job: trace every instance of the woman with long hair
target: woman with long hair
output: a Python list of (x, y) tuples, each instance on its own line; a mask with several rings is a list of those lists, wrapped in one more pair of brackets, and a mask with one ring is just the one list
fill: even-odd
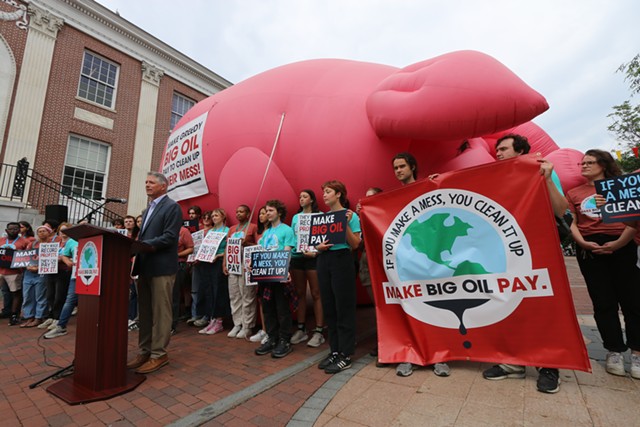
[[(262, 305), (262, 301), (259, 295), (257, 295), (258, 309), (260, 314), (261, 326), (262, 327), (256, 334), (252, 335), (249, 339), (250, 342), (259, 342), (262, 344), (266, 342), (269, 338), (266, 332), (266, 327), (264, 319), (264, 315)], [(269, 222), (266, 213), (266, 206), (262, 206), (259, 210), (257, 226), (257, 239), (259, 240), (269, 226)]]
[[(593, 149), (586, 152), (580, 164), (582, 176), (587, 179), (587, 183), (569, 190), (567, 195), (573, 219), (570, 229), (576, 244), (576, 256), (593, 304), (595, 321), (603, 341), (603, 345), (608, 351), (605, 368), (608, 373), (622, 376), (626, 375), (622, 354), (631, 347), (631, 376), (640, 379), (640, 271), (636, 266), (637, 257), (636, 253), (637, 247), (632, 240), (636, 230), (621, 223), (604, 223), (594, 201), (595, 191), (594, 181), (618, 176), (622, 174), (610, 153), (600, 150)], [(619, 318), (619, 308), (623, 312), (625, 324), (625, 332), (624, 336)]]
[(346, 243), (334, 244), (329, 241), (325, 241), (315, 247), (318, 251), (317, 271), (322, 301), (323, 311), (328, 328), (328, 335), (331, 354), (319, 364), (319, 368), (330, 374), (336, 373), (351, 367), (351, 357), (355, 352), (356, 300), (355, 266), (353, 260), (352, 251), (357, 249), (361, 240), (360, 234), (361, 230), (359, 218), (356, 213), (345, 208), (348, 204), (346, 187), (342, 182), (334, 180), (326, 182), (322, 185), (324, 203), (329, 207), (329, 212), (334, 212), (346, 210)]
[[(297, 328), (290, 341), (294, 345), (307, 340), (308, 336), (306, 329), (306, 310), (307, 282), (309, 287), (313, 301), (314, 314), (316, 326), (312, 336), (307, 345), (311, 347), (318, 347), (325, 342), (323, 334), (324, 322), (316, 265), (317, 250), (307, 250), (299, 253), (294, 246), (291, 255), (290, 273), (298, 295), (298, 305), (296, 313), (297, 319)], [(299, 214), (320, 213), (315, 193), (309, 189), (305, 189), (300, 192), (299, 197), (300, 208), (298, 212), (292, 219), (291, 226), (298, 242)]]
[[(46, 309), (47, 303), (47, 291), (44, 275), (38, 274), (38, 264), (31, 265), (26, 268), (23, 278), (23, 295), (22, 312), (25, 320), (19, 327), (26, 328), (36, 327), (42, 324)], [(38, 238), (29, 244), (28, 249), (38, 249), (42, 243), (49, 243), (52, 235), (54, 231), (47, 225), (38, 226), (36, 233)]]
[(200, 334), (213, 335), (223, 330), (223, 317), (231, 315), (228, 286), (228, 280), (223, 271), (223, 259), (226, 247), (227, 234), (230, 228), (226, 226), (226, 213), (224, 209), (218, 208), (211, 212), (212, 227), (206, 232), (205, 236), (209, 233), (222, 233), (224, 237), (217, 249), (212, 263), (200, 262), (199, 276), (205, 275), (204, 278), (199, 277), (200, 285), (204, 284), (206, 290), (205, 297), (205, 314), (209, 317), (210, 321), (208, 325), (199, 331)]

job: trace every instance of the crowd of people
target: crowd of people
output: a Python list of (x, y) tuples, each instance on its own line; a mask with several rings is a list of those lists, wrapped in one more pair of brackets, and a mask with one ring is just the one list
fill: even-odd
[[(302, 343), (316, 348), (328, 341), (330, 352), (318, 367), (331, 375), (349, 368), (356, 343), (356, 274), (367, 290), (372, 290), (366, 254), (362, 253), (359, 269), (355, 252), (363, 243), (358, 213), (350, 209), (346, 186), (340, 181), (327, 181), (321, 186), (323, 202), (329, 212), (346, 211), (346, 242), (338, 244), (326, 241), (299, 251), (299, 215), (321, 212), (315, 192), (308, 188), (299, 192), (299, 210), (287, 225), (287, 207), (279, 200), (271, 199), (259, 210), (257, 224), (252, 223), (248, 205), (236, 206), (233, 226), (223, 207), (204, 211), (198, 206), (188, 207), (188, 219), (183, 221), (181, 208), (167, 196), (168, 183), (163, 174), (150, 173), (145, 184), (151, 203), (141, 216), (125, 216), (112, 224), (129, 237), (150, 244), (154, 251), (134, 256), (130, 283), (129, 330), (139, 329), (139, 354), (126, 365), (140, 373), (150, 373), (168, 364), (167, 347), (181, 320), (202, 335), (221, 334), (228, 327), (227, 337), (256, 342), (255, 354), (283, 358), (292, 352), (292, 346)], [(593, 303), (595, 320), (607, 351), (606, 371), (615, 375), (626, 375), (622, 354), (631, 348), (631, 376), (640, 379), (640, 274), (637, 247), (637, 223), (605, 224), (590, 201), (596, 199), (594, 181), (622, 174), (610, 154), (600, 150), (588, 150), (580, 165), (587, 183), (564, 193), (551, 163), (540, 158), (540, 172), (546, 182), (554, 216), (562, 218), (569, 211), (573, 218), (570, 228), (576, 247), (578, 262)], [(39, 275), (37, 265), (22, 269), (0, 268), (3, 297), (2, 316), (21, 328), (48, 328), (45, 338), (55, 338), (67, 334), (66, 325), (76, 304), (74, 267), (77, 243), (63, 233), (71, 224), (47, 220), (34, 231), (25, 221), (8, 223), (1, 247), (16, 249), (38, 248), (41, 243), (58, 242), (60, 246), (58, 274)], [(287, 280), (248, 285), (244, 274), (229, 270), (225, 253), (228, 239), (240, 239), (241, 247), (260, 245), (264, 251), (291, 251), (290, 273)], [(529, 152), (529, 142), (521, 135), (507, 135), (496, 142), (496, 156), (500, 162)], [(392, 159), (393, 170), (400, 185), (412, 185), (417, 179), (417, 162), (410, 153), (400, 153)], [(220, 243), (211, 263), (195, 259), (197, 248), (191, 233), (195, 224), (203, 239), (210, 233), (220, 233)], [(525, 378), (525, 366), (497, 364), (482, 373), (485, 379)], [(560, 382), (558, 368), (538, 368), (537, 390), (547, 393), (557, 393)], [(452, 372), (444, 359), (432, 366), (436, 375), (447, 376)], [(410, 376), (415, 366), (408, 362), (397, 364), (398, 376)], [(312, 325), (308, 327), (308, 295), (313, 309)], [(373, 187), (364, 196), (370, 196), (383, 190)], [(620, 308), (624, 317), (624, 334), (618, 313)], [(438, 179), (437, 173), (427, 179)]]

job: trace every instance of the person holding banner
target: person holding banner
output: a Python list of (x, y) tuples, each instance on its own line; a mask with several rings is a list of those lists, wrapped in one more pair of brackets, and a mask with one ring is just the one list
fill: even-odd
[(228, 283), (231, 312), (234, 325), (227, 337), (240, 339), (249, 338), (256, 321), (256, 286), (246, 286), (245, 279), (243, 257), (243, 248), (257, 244), (257, 226), (249, 222), (250, 214), (250, 208), (246, 205), (239, 205), (236, 210), (237, 224), (229, 228), (227, 239), (227, 252), (224, 259), (223, 272), (228, 278)]
[(348, 204), (346, 187), (342, 182), (334, 180), (325, 182), (322, 186), (324, 203), (329, 207), (329, 212), (336, 212), (346, 210), (346, 223), (344, 227), (346, 235), (346, 243), (334, 244), (326, 239), (315, 247), (318, 252), (317, 271), (322, 301), (323, 311), (328, 328), (328, 335), (331, 354), (321, 362), (318, 367), (330, 375), (351, 367), (351, 357), (355, 352), (356, 328), (356, 273), (351, 251), (357, 249), (361, 241), (360, 234), (361, 230), (359, 216), (352, 211), (345, 208)]
[(199, 269), (199, 274), (204, 273), (205, 279), (199, 278), (201, 286), (204, 281), (205, 295), (204, 299), (205, 309), (204, 314), (210, 318), (209, 324), (204, 328), (199, 331), (200, 334), (213, 335), (223, 330), (223, 317), (230, 316), (230, 308), (228, 282), (227, 278), (223, 272), (223, 265), (227, 236), (229, 229), (226, 225), (226, 213), (223, 209), (219, 208), (212, 211), (211, 215), (211, 219), (213, 223), (212, 227), (205, 235), (205, 239), (200, 247), (199, 252), (196, 258), (201, 254), (205, 246), (207, 234), (214, 233), (224, 237), (218, 240), (218, 245), (212, 260), (208, 262), (201, 259), (199, 264), (204, 264), (204, 267)]
[[(572, 235), (577, 244), (577, 259), (593, 304), (595, 321), (603, 341), (603, 345), (608, 351), (605, 366), (607, 372), (613, 375), (626, 376), (622, 353), (631, 348), (631, 376), (640, 380), (640, 271), (636, 266), (637, 257), (636, 253), (637, 247), (632, 240), (637, 230), (622, 223), (602, 223), (600, 210), (596, 208), (594, 197), (596, 193), (594, 181), (622, 175), (612, 155), (602, 150), (593, 149), (586, 152), (580, 164), (582, 176), (586, 178), (588, 182), (569, 191), (567, 197), (573, 218), (571, 229)], [(618, 312), (622, 311), (625, 323), (626, 343), (624, 338)]]
[[(292, 218), (291, 226), (296, 237), (296, 246), (292, 249), (290, 270), (293, 281), (297, 291), (299, 304), (296, 312), (297, 318), (297, 329), (290, 340), (293, 345), (305, 341), (308, 337), (306, 330), (306, 310), (307, 282), (309, 287), (313, 301), (314, 314), (316, 325), (311, 338), (307, 344), (310, 347), (318, 347), (325, 342), (323, 334), (324, 322), (320, 292), (316, 268), (317, 251), (313, 248), (308, 246), (309, 225), (306, 226), (306, 233), (301, 233), (301, 214), (303, 219), (320, 212), (315, 193), (309, 189), (301, 190), (299, 197), (300, 209)], [(306, 242), (301, 241), (301, 234), (306, 238)]]
[[(276, 282), (272, 283), (260, 283), (258, 293), (261, 298), (268, 339), (255, 350), (255, 355), (265, 355), (271, 352), (272, 358), (282, 358), (289, 354), (292, 350), (290, 342), (291, 337), (292, 319), (289, 303), (295, 303), (297, 295), (289, 282)], [(292, 228), (282, 222), (286, 216), (286, 206), (279, 200), (269, 200), (266, 204), (266, 215), (270, 225), (265, 231), (259, 241), (259, 245), (267, 251), (285, 250), (290, 251), (295, 245), (295, 238)]]
[(16, 222), (9, 222), (5, 228), (6, 235), (0, 243), (0, 247), (3, 251), (2, 265), (0, 268), (0, 284), (3, 294), (7, 292), (8, 296), (4, 298), (4, 303), (3, 312), (6, 311), (6, 317), (9, 317), (9, 326), (13, 326), (19, 324), (20, 307), (22, 302), (22, 273), (20, 269), (11, 269), (11, 258), (15, 250), (22, 250), (27, 248), (29, 241), (20, 236), (20, 224)]
[[(22, 328), (29, 328), (36, 327), (43, 323), (47, 302), (47, 290), (44, 275), (38, 274), (38, 264), (26, 267), (23, 280), (23, 299), (22, 310), (25, 321), (19, 326)], [(43, 225), (38, 227), (36, 231), (37, 239), (28, 246), (27, 249), (38, 249), (42, 243), (49, 243), (51, 235), (54, 231), (47, 225)]]

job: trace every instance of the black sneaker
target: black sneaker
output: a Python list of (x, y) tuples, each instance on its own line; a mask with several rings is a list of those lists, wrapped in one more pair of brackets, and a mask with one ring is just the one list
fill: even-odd
[(331, 353), (331, 354), (320, 362), (318, 366), (319, 369), (323, 370), (325, 369), (332, 364), (337, 360), (339, 356), (338, 353)]
[(499, 365), (494, 365), (493, 367), (488, 369), (483, 372), (483, 378), (490, 380), (501, 380), (505, 379), (510, 378), (520, 379), (525, 378), (526, 374), (523, 366), (522, 370), (518, 370), (511, 372), (507, 371)]
[(282, 358), (291, 353), (292, 349), (291, 345), (289, 341), (290, 340), (280, 339), (274, 349), (272, 350), (271, 355), (274, 358)]
[(328, 366), (324, 369), (325, 373), (330, 374), (334, 374), (339, 372), (350, 368), (352, 364), (350, 358), (340, 354), (333, 363)]
[(257, 355), (265, 355), (272, 352), (276, 346), (275, 340), (269, 339), (264, 343), (259, 346), (255, 351), (256, 356)]
[(20, 320), (18, 316), (16, 315), (12, 315), (9, 321), (9, 326), (14, 326), (19, 324), (20, 322)]
[(546, 393), (552, 394), (558, 392), (560, 387), (559, 386), (560, 382), (559, 373), (558, 369), (548, 368), (540, 368), (537, 383), (537, 390), (541, 392)]

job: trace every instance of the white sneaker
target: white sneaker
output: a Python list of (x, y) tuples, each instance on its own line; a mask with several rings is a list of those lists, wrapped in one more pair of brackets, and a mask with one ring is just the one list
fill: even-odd
[(265, 333), (264, 337), (263, 338), (260, 343), (263, 344), (267, 343), (269, 340), (269, 335)]
[(235, 337), (235, 338), (240, 339), (245, 339), (251, 336), (251, 329), (249, 328), (242, 328), (237, 334)]
[(632, 352), (631, 357), (631, 368), (630, 372), (632, 377), (636, 379), (640, 379), (640, 354), (637, 354)]
[(316, 348), (323, 344), (325, 341), (325, 339), (322, 333), (318, 332), (314, 332), (311, 338), (307, 343), (307, 346)]
[(262, 342), (263, 338), (266, 336), (266, 332), (262, 329), (257, 332), (257, 333), (253, 335), (249, 338), (250, 342)]
[(193, 325), (197, 327), (201, 327), (206, 326), (210, 323), (210, 319), (209, 321), (206, 316), (205, 316), (193, 322)]
[(234, 325), (234, 327), (229, 331), (230, 332), (226, 335), (231, 338), (236, 338), (238, 334), (242, 329), (242, 326), (240, 325)]
[(298, 328), (291, 338), (290, 341), (291, 344), (297, 344), (305, 341), (309, 338), (308, 337), (307, 333), (303, 330), (299, 329)]
[(55, 328), (51, 330), (44, 334), (44, 338), (47, 339), (51, 339), (66, 335), (67, 333), (67, 329), (59, 326), (56, 326)]
[(52, 330), (56, 328), (58, 323), (58, 320), (53, 320), (49, 326), (47, 328), (48, 330)]
[(42, 323), (37, 326), (38, 329), (46, 329), (51, 325), (54, 320), (51, 318), (49, 318)]
[(606, 357), (606, 362), (605, 367), (607, 372), (613, 375), (622, 376), (626, 376), (622, 354), (618, 352), (609, 352)]

